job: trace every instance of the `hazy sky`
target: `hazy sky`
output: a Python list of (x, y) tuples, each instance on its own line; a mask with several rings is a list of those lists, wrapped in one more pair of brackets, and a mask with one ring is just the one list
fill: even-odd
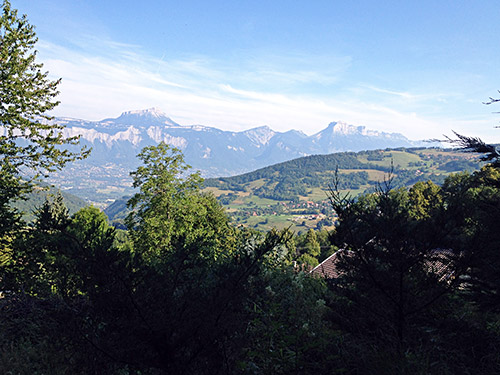
[(400, 132), (413, 139), (440, 137), (451, 134), (452, 129), (467, 135), (480, 136), (490, 142), (500, 142), (500, 113), (500, 102), (496, 107), (481, 104), (491, 96), (500, 96), (500, 4), (498, 0), (464, 1), (459, 0), (371, 1), (287, 1), (203, 0), (197, 1), (105, 0), (12, 0), (12, 6), (27, 14), (38, 35), (38, 59), (54, 78), (62, 77), (60, 105), (53, 114), (93, 120), (119, 116), (122, 111), (158, 107), (179, 124), (201, 124), (229, 130), (241, 130), (263, 125), (282, 131), (293, 128), (311, 134), (325, 128), (331, 121), (341, 121), (378, 130)]

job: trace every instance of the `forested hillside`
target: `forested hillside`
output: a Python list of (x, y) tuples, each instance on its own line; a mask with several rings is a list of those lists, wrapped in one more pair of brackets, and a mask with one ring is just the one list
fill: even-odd
[(82, 199), (74, 195), (61, 191), (54, 187), (49, 187), (42, 185), (25, 195), (24, 199), (13, 202), (13, 206), (22, 214), (25, 221), (30, 222), (35, 219), (35, 213), (38, 208), (42, 207), (46, 199), (50, 199), (50, 196), (62, 195), (65, 205), (68, 209), (69, 214), (73, 214), (82, 208), (90, 205)]
[(329, 190), (336, 180), (338, 188), (355, 196), (361, 193), (373, 192), (383, 180), (391, 178), (393, 187), (408, 187), (419, 181), (432, 181), (437, 184), (442, 184), (447, 176), (453, 172), (473, 171), (479, 169), (481, 163), (474, 155), (456, 151), (432, 148), (416, 148), (414, 149), (390, 149), (373, 151), (353, 152), (309, 156), (278, 164), (238, 176), (204, 180), (204, 186), (218, 197), (219, 201), (228, 211), (234, 222), (265, 230), (275, 227), (282, 228), (289, 226), (296, 231), (302, 231), (313, 228), (331, 227), (333, 214), (328, 197)]
[(449, 172), (473, 171), (479, 168), (479, 162), (474, 156), (450, 150), (431, 148), (416, 148), (414, 149), (391, 149), (371, 151), (341, 153), (309, 156), (278, 164), (238, 176), (205, 180), (205, 186), (228, 190), (243, 191), (248, 190), (250, 184), (260, 180), (259, 188), (252, 189), (253, 194), (263, 198), (287, 200), (307, 195), (306, 191), (312, 188), (318, 187), (327, 188), (331, 183), (337, 169), (342, 190), (354, 190), (363, 191), (382, 180), (384, 176), (392, 172), (396, 186), (408, 186), (418, 181), (425, 180), (431, 180), (437, 183), (442, 183)]

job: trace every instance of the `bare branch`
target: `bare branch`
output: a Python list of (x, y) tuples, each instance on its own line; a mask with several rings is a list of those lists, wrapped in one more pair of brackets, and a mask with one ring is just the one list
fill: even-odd
[[(500, 102), (500, 99), (495, 98), (491, 97), (489, 97), (489, 101), (485, 102), (483, 102), (483, 104), (488, 105), (490, 105), (494, 103)], [(500, 93), (500, 90), (497, 91)]]

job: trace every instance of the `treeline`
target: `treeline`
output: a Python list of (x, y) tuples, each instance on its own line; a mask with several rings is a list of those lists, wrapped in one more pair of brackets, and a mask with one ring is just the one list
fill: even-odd
[[(339, 188), (345, 190), (372, 190), (381, 181), (374, 179), (370, 179), (367, 170), (380, 171), (392, 175), (394, 187), (410, 186), (417, 182), (430, 180), (438, 184), (443, 184), (447, 173), (466, 170), (470, 171), (477, 170), (481, 164), (476, 160), (457, 159), (457, 156), (428, 153), (426, 159), (418, 162), (408, 162), (408, 167), (392, 163), (393, 156), (390, 150), (376, 150), (355, 153), (348, 152), (325, 155), (315, 155), (301, 158), (260, 169), (256, 171), (237, 176), (204, 180), (204, 186), (237, 192), (252, 190), (252, 194), (262, 198), (266, 198), (281, 201), (298, 201), (299, 196), (306, 196), (311, 189), (316, 188), (328, 189), (333, 181), (336, 169), (340, 171)], [(426, 149), (416, 148), (414, 149), (396, 149), (392, 150), (407, 153), (411, 155), (418, 155)], [(260, 181), (257, 188), (251, 187), (251, 182)], [(346, 174), (343, 170), (350, 170)]]
[[(308, 290), (320, 290), (320, 283), (296, 272), (292, 265), (293, 260), (303, 258), (304, 262), (326, 256), (332, 252), (326, 232), (318, 236), (312, 231), (296, 240), (286, 231), (263, 234), (231, 226), (223, 210), (212, 196), (200, 192), (201, 178), (183, 173), (186, 167), (179, 152), (163, 144), (143, 150), (139, 156), (144, 164), (133, 173), (134, 183), (140, 190), (129, 202), (132, 212), (126, 217), (127, 233), (109, 226), (105, 215), (96, 208), (86, 207), (70, 217), (60, 195), (46, 201), (37, 211), (35, 223), (29, 227), (18, 217), (4, 237), (0, 274), (2, 293), (0, 300), (2, 314), (0, 370), (5, 373), (79, 373), (86, 374), (231, 373), (268, 372), (280, 365), (286, 372), (299, 363), (289, 362), (291, 352), (273, 359), (270, 355), (281, 340), (291, 349), (299, 340), (314, 343), (313, 337), (305, 339), (312, 332), (305, 323), (310, 319), (309, 308), (316, 304)], [(290, 335), (281, 324), (270, 331), (268, 325), (279, 324), (276, 314), (293, 323), (303, 321), (303, 326), (290, 343)], [(275, 305), (280, 295), (286, 296), (288, 302), (282, 306)]]
[[(103, 212), (89, 206), (69, 217), (60, 197), (49, 200), (37, 211), (35, 224), (5, 235), (0, 278), (2, 285), (1, 370), (17, 373), (183, 374), (265, 374), (424, 373), (429, 374), (496, 373), (500, 368), (498, 321), (500, 317), (499, 236), (497, 229), (500, 203), (500, 169), (488, 165), (476, 173), (451, 175), (442, 186), (422, 181), (409, 188), (393, 189), (389, 181), (375, 192), (353, 199), (334, 189), (330, 198), (339, 217), (336, 231), (309, 231), (297, 236), (285, 231), (264, 234), (230, 225), (225, 214), (213, 196), (200, 192), (201, 180), (196, 174), (187, 176), (181, 154), (162, 144), (144, 149), (139, 156), (144, 164), (132, 173), (139, 192), (128, 202), (131, 210), (126, 219), (127, 232), (110, 227)], [(325, 259), (334, 259), (335, 277), (313, 276), (309, 271)]]
[[(309, 178), (309, 182), (314, 183), (317, 172), (334, 171), (337, 169), (360, 169), (373, 168), (372, 164), (363, 163), (358, 160), (356, 153), (350, 152), (344, 152), (327, 155), (315, 155), (304, 157), (281, 163), (237, 176), (214, 179), (206, 179), (204, 183), (207, 186), (216, 187), (229, 190), (242, 190), (241, 186), (245, 184), (259, 179), (274, 180), (277, 178), (289, 178), (295, 181), (305, 178)], [(384, 171), (389, 171), (388, 167), (376, 167)]]
[(83, 199), (63, 191), (61, 193), (58, 189), (43, 184), (25, 195), (24, 199), (13, 202), (13, 206), (19, 211), (23, 213), (23, 217), (27, 222), (34, 221), (35, 216), (33, 211), (35, 207), (41, 207), (48, 195), (54, 195), (59, 193), (63, 196), (65, 204), (70, 214), (77, 212), (80, 209), (88, 205)]

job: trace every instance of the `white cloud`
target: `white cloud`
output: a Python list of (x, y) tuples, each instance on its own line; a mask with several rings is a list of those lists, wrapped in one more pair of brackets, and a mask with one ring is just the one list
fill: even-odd
[[(42, 42), (38, 44), (40, 55), (39, 59), (55, 78), (63, 77), (60, 99), (62, 103), (53, 113), (57, 115), (95, 120), (117, 116), (123, 111), (153, 107), (159, 107), (180, 124), (200, 124), (238, 131), (262, 125), (267, 125), (278, 131), (296, 129), (312, 134), (326, 127), (329, 122), (341, 120), (356, 125), (364, 125), (372, 129), (401, 133), (413, 139), (435, 138), (451, 134), (451, 130), (483, 136), (488, 134), (491, 140), (491, 121), (458, 121), (442, 116), (423, 116), (411, 102), (417, 102), (420, 107), (430, 100), (434, 107), (443, 94), (415, 94), (408, 92), (379, 88), (373, 85), (361, 85), (345, 88), (338, 95), (333, 87), (331, 95), (303, 94), (300, 89), (305, 84), (314, 86), (316, 84), (335, 85), (342, 73), (351, 63), (350, 58), (333, 59), (332, 68), (324, 68), (331, 59), (319, 59), (317, 71), (313, 62), (306, 63), (298, 57), (286, 58), (271, 57), (267, 63), (259, 65), (259, 60), (253, 59), (242, 70), (226, 61), (216, 61), (199, 56), (189, 59), (167, 60), (146, 55), (136, 46), (92, 39), (93, 47), (87, 51), (88, 40), (80, 44), (78, 49)], [(387, 95), (372, 96), (366, 94), (366, 89)], [(289, 90), (281, 90), (285, 82)], [(280, 64), (284, 67), (280, 72)]]
[(413, 99), (417, 98), (417, 95), (411, 94), (407, 92), (398, 92), (398, 91), (379, 88), (372, 86), (364, 86), (367, 88), (374, 91), (381, 93), (388, 94), (400, 97), (406, 99)]

